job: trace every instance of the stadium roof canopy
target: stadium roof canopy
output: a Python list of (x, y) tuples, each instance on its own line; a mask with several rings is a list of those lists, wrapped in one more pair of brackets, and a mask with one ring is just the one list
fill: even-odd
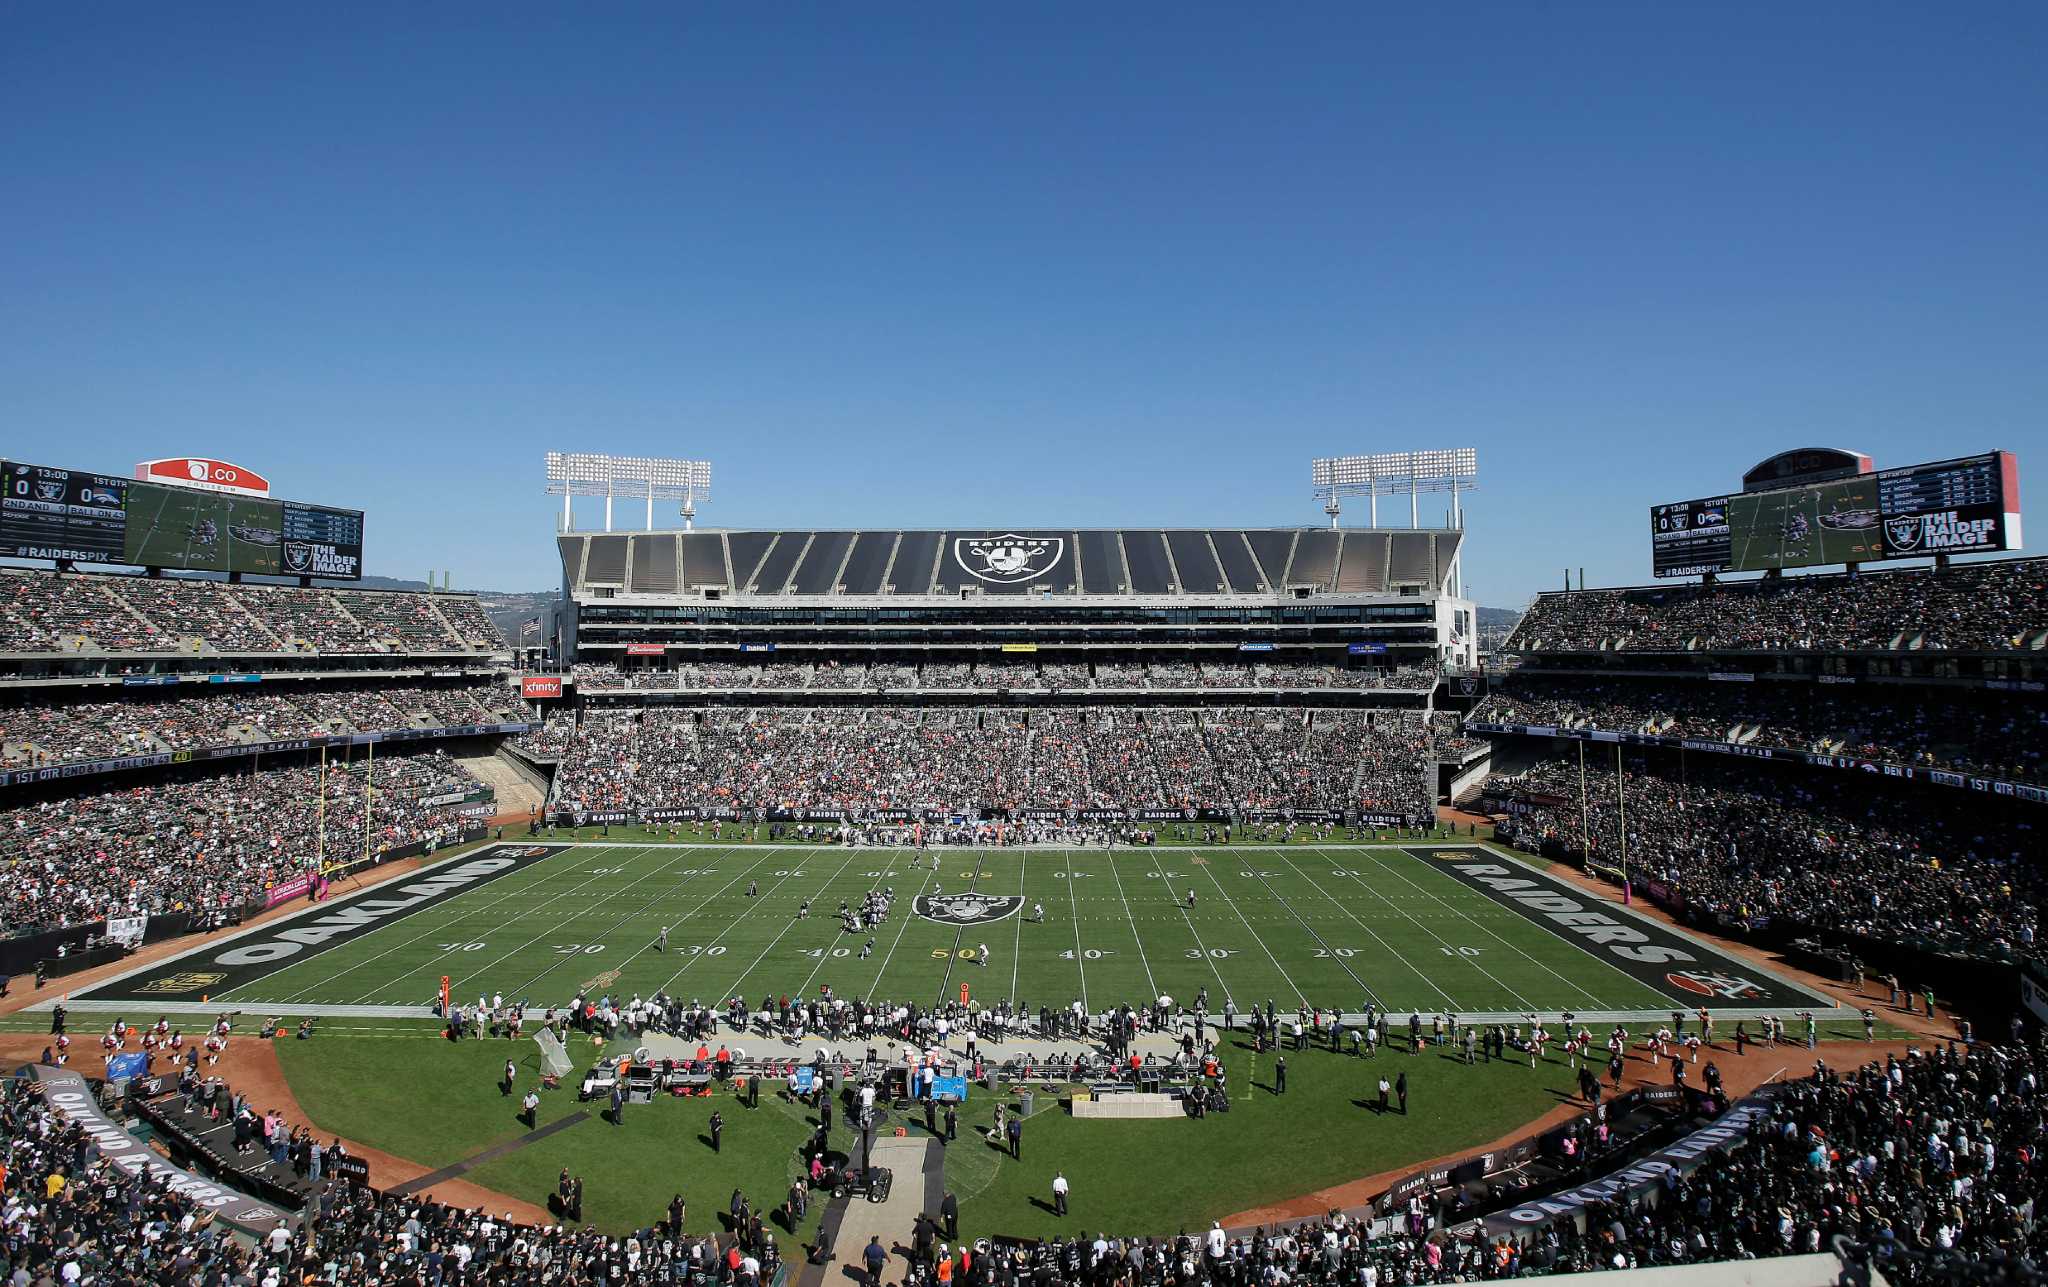
[(1446, 529), (1399, 530), (1304, 527), (1255, 529), (701, 530), (688, 532), (574, 533), (557, 536), (565, 582), (575, 597), (715, 597), (955, 598), (964, 594), (1203, 598), (1254, 596), (1271, 599), (1315, 594), (1436, 596), (1445, 593), (1462, 533)]

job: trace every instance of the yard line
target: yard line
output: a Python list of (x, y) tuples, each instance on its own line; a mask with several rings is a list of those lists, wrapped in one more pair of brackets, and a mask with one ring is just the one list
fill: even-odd
[(1215, 874), (1214, 864), (1205, 862), (1201, 866), (1210, 876), (1224, 900), (1238, 916), (1242, 923), (1288, 985), (1296, 991), (1297, 998), (1303, 1005), (1307, 1005), (1307, 998), (1293, 978), (1279, 963), (1267, 944), (1254, 928)]
[[(952, 953), (947, 957), (947, 967), (938, 992), (938, 1001), (943, 1005), (951, 980), (951, 974), (959, 957), (960, 946), (964, 936), (965, 922), (957, 927)], [(973, 891), (985, 863), (985, 852), (977, 854), (975, 871), (969, 879), (968, 890)], [(985, 957), (978, 957), (982, 962), (982, 968), (985, 968)]]
[[(1450, 947), (1449, 943), (1419, 919), (1396, 905), (1382, 893), (1358, 876), (1350, 877), (1431, 938), (1443, 947)], [(1526, 998), (1474, 959), (1471, 965), (1510, 996), (1515, 998), (1519, 1006), (1526, 1012), (1531, 1012), (1535, 1009)], [(1325, 852), (1318, 848), (1317, 853)]]
[(1079, 973), (1081, 1000), (1084, 1013), (1089, 1012), (1085, 974), (1085, 966), (1079, 930), (1078, 904), (1075, 892), (1075, 883), (1071, 860), (1071, 852), (1063, 851), (1063, 860), (1065, 864), (1075, 944), (1075, 959)]
[[(742, 879), (759, 870), (759, 866), (750, 866), (743, 863), (739, 872), (734, 877), (718, 890), (700, 900), (696, 909), (679, 918), (674, 924), (680, 925), (687, 922), (700, 914), (704, 908), (731, 888)], [(640, 956), (653, 949), (656, 944), (649, 942), (619, 963), (618, 970), (622, 976), (625, 968)]]
[(1161, 994), (1150, 967), (1141, 936), (1138, 931), (1134, 914), (1125, 895), (1118, 871), (1114, 852), (1110, 851), (1106, 855), (1122, 902), (1136, 942), (1141, 961), (1147, 975), (1150, 998), (1155, 998)]
[(1024, 921), (1024, 910), (1022, 906), (1026, 886), (1025, 877), (1025, 868), (1029, 850), (1020, 850), (1019, 855), (1020, 880), (1019, 887), (1020, 905), (1016, 915), (1016, 936), (1013, 948), (1013, 974), (1011, 991), (1009, 997), (1010, 1004), (1014, 1007), (1019, 976), (1018, 972), (1021, 962), (1021, 934)]
[(1323, 950), (1328, 958), (1335, 961), (1342, 970), (1360, 987), (1368, 1001), (1375, 1008), (1384, 1009), (1377, 995), (1371, 988), (1349, 965), (1347, 961), (1336, 953), (1313, 926), (1302, 917), (1289, 900), (1274, 891), (1263, 873), (1258, 873), (1258, 880)]
[[(517, 947), (455, 979), (450, 986), (450, 996), (460, 995), (457, 991), (462, 985), (522, 952), (527, 948), (582, 918), (581, 913), (557, 925), (544, 926), (541, 932)], [(625, 916), (616, 921), (603, 933), (607, 935), (664, 897), (666, 891), (657, 890), (655, 894)], [(649, 875), (634, 878), (633, 884), (637, 886), (643, 881), (657, 881), (681, 860), (681, 856), (671, 859)], [(528, 987), (556, 967), (557, 962), (527, 980), (521, 987)]]
[[(796, 992), (798, 996), (807, 995), (812, 983), (830, 956), (832, 949), (829, 943), (821, 952), (816, 965)], [(894, 865), (894, 856), (887, 856), (879, 864), (878, 871), (875, 882), (866, 892), (871, 894), (876, 889), (881, 887), (881, 882), (891, 876), (890, 868)], [(825, 887), (821, 887), (820, 894), (833, 882), (828, 881)], [(866, 901), (863, 895), (863, 906)]]
[[(796, 916), (788, 917), (782, 930), (763, 948), (761, 952), (736, 978), (732, 986), (724, 991), (729, 995), (744, 995), (737, 990), (744, 986), (746, 978), (767, 956), (797, 922)], [(821, 888), (828, 888), (843, 876), (861, 850), (850, 847), (848, 854), (840, 869), (833, 874)]]
[[(1449, 993), (1363, 921), (1323, 886), (1293, 861), (1283, 850), (1282, 857), (1320, 893), (1363, 930), (1370, 937), (1387, 951), (1390, 958), (1407, 966), (1415, 972), (1430, 989), (1436, 991), (1447, 1008), (1455, 1011), (1461, 1009)], [(1367, 987), (1367, 997), (1377, 1004), (1379, 1000)]]
[[(553, 876), (545, 876), (531, 884), (519, 884), (473, 910), (466, 911), (450, 920), (437, 921), (416, 935), (324, 977), (317, 982), (280, 1000), (279, 1004), (288, 1004), (314, 990), (375, 962), (491, 910), (508, 901), (531, 891), (534, 887), (547, 885)], [(548, 898), (542, 906), (551, 905), (585, 888), (599, 878), (593, 875), (574, 886)], [(348, 1004), (362, 1004), (398, 979), (386, 979), (370, 992)], [(431, 911), (451, 909), (469, 895), (459, 895)], [(534, 870), (538, 871), (570, 852), (565, 850), (563, 854), (553, 855), (537, 864)], [(426, 963), (427, 967), (452, 955), (444, 952)], [(485, 885), (468, 892), (474, 894), (486, 892), (491, 886)], [(388, 892), (403, 893), (403, 887), (398, 885)], [(432, 879), (433, 872), (422, 873), (422, 879)], [(370, 891), (372, 896), (386, 887), (379, 886)], [(348, 906), (358, 905), (352, 900)]]
[[(1522, 957), (1575, 990), (1588, 1002), (1588, 1008), (1602, 1008), (1600, 999), (1580, 984), (1533, 957), (1528, 951), (1509, 941), (1498, 932), (1489, 928), (1460, 909), (1456, 909), (1464, 918), (1499, 942), (1509, 947)], [(1414, 888), (1445, 906), (1452, 906), (1447, 901), (1436, 895), (1398, 871), (1394, 871), (1395, 875)], [(1642, 986), (1639, 982), (1611, 962), (1593, 954), (1586, 953), (1637, 987)], [(1482, 849), (1477, 851), (1497, 859), (1496, 855)], [(1405, 851), (1398, 850), (1394, 852), (1405, 855)], [(1390, 863), (1389, 870), (1395, 870)]]
[(1210, 966), (1227, 1005), (1233, 1000), (1230, 988), (1221, 975), (1215, 959), (1203, 943), (1186, 908), (1176, 899), (1164, 869), (1165, 863), (1156, 859), (1165, 857), (1163, 850), (1155, 859), (1155, 873), (1168, 891), (1168, 902), (1180, 913), (1201, 956)]
[[(704, 945), (707, 949), (720, 943), (726, 935), (741, 922), (747, 919), (752, 913), (765, 903), (765, 898), (758, 896), (752, 899), (752, 904), (738, 915), (728, 919), (724, 926), (709, 944)], [(668, 986), (689, 969), (693, 965), (706, 957), (704, 952), (691, 957), (662, 983), (655, 991), (659, 993), (665, 993)], [(775, 883), (768, 892), (771, 896), (778, 890), (782, 884), (786, 883), (799, 868), (794, 866), (789, 869), (789, 873), (777, 879)], [(696, 911), (692, 913), (692, 917), (701, 914), (705, 907), (709, 905), (709, 898)]]
[(909, 906), (900, 921), (898, 931), (883, 959), (874, 979), (868, 990), (871, 996), (878, 991), (880, 982), (886, 971), (887, 966), (915, 914), (915, 902), (937, 873), (937, 861), (925, 872), (918, 889), (913, 895)]

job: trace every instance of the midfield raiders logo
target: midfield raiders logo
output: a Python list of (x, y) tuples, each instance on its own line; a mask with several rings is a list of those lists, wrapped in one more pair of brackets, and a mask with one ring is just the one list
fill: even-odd
[(1020, 896), (993, 896), (970, 892), (955, 894), (920, 895), (914, 899), (913, 908), (918, 915), (943, 924), (960, 925), (981, 924), (1001, 920), (1017, 913), (1025, 900)]
[(1015, 584), (1035, 579), (1045, 574), (1061, 560), (1065, 538), (1039, 538), (1008, 533), (998, 536), (981, 538), (963, 537), (954, 539), (955, 559), (965, 571), (983, 581), (999, 584)]

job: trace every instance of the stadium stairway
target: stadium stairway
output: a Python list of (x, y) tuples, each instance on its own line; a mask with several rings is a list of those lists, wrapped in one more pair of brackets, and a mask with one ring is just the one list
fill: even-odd
[(457, 755), (457, 762), (480, 781), (494, 789), (497, 808), (500, 813), (527, 812), (540, 806), (546, 794), (545, 786), (528, 770), (524, 770), (502, 753), (481, 755)]

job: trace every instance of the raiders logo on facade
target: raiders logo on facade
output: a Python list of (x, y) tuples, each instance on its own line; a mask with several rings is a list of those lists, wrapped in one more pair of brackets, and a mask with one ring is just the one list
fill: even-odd
[(1905, 552), (1915, 549), (1920, 543), (1923, 527), (1921, 520), (1918, 516), (1898, 516), (1884, 520), (1885, 533), (1890, 546), (1894, 551)]
[(985, 582), (1004, 584), (1022, 583), (1044, 575), (1059, 563), (1064, 549), (1064, 537), (1027, 537), (1012, 533), (989, 537), (961, 537), (954, 540), (954, 552), (957, 563), (969, 574)]
[(914, 899), (913, 908), (918, 915), (943, 924), (962, 925), (979, 924), (1001, 920), (1018, 912), (1025, 901), (1021, 896), (998, 896), (969, 892), (953, 894), (921, 895)]

